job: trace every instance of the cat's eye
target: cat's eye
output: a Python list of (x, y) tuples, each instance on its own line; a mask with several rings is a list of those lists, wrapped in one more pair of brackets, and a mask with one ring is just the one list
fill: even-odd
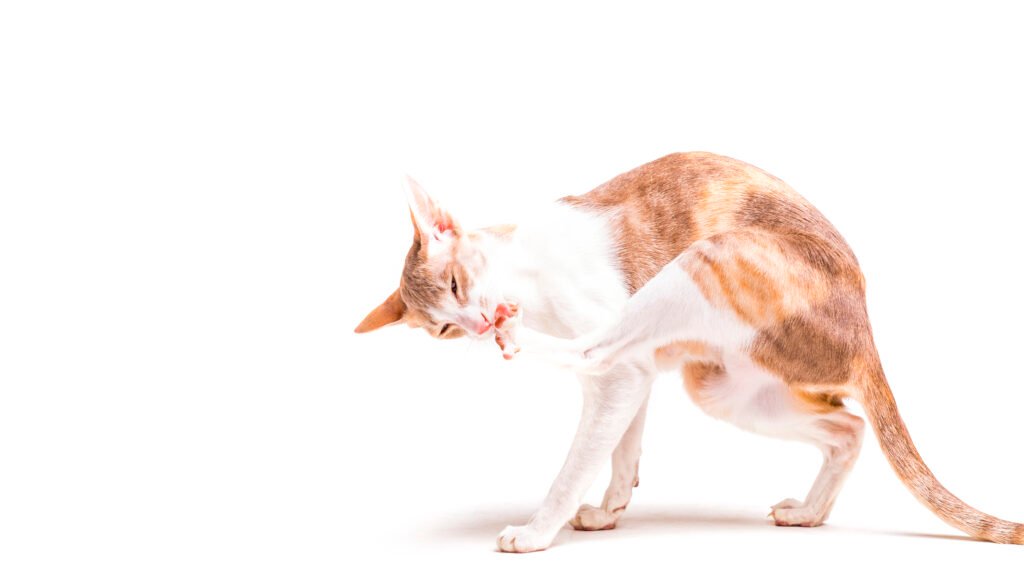
[(438, 334), (439, 337), (442, 336), (451, 328), (452, 324), (448, 323), (445, 323)]
[(451, 293), (457, 297), (458, 294), (457, 289), (457, 284), (454, 274), (451, 279)]

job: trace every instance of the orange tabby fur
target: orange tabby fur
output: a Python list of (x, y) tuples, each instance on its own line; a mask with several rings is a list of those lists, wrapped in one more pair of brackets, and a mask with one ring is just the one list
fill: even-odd
[[(935, 478), (917, 453), (898, 412), (875, 349), (865, 303), (865, 282), (853, 252), (828, 220), (783, 181), (743, 162), (705, 152), (668, 155), (616, 177), (587, 194), (560, 200), (567, 211), (602, 223), (601, 234), (559, 237), (558, 242), (582, 237), (582, 244), (572, 245), (577, 254), (593, 244), (602, 258), (588, 260), (582, 277), (569, 265), (548, 266), (569, 284), (604, 289), (598, 296), (568, 292), (538, 315), (549, 320), (548, 333), (573, 331), (558, 323), (560, 317), (595, 317), (570, 309), (577, 298), (596, 308), (631, 294), (618, 324), (572, 357), (620, 369), (606, 378), (579, 367), (597, 408), (585, 411), (576, 443), (541, 510), (524, 526), (509, 526), (498, 538), (500, 550), (524, 552), (546, 548), (566, 518), (579, 530), (611, 529), (628, 504), (635, 483), (648, 386), (653, 378), (650, 359), (615, 358), (627, 348), (653, 355), (654, 364), (663, 369), (680, 367), (686, 391), (705, 412), (756, 432), (808, 441), (822, 449), (826, 461), (805, 502), (788, 499), (772, 507), (777, 525), (817, 526), (823, 523), (859, 451), (864, 421), (846, 411), (842, 400), (850, 396), (862, 403), (892, 468), (915, 496), (945, 521), (972, 536), (1001, 543), (1024, 544), (1024, 526), (981, 513), (953, 496)], [(398, 290), (366, 317), (355, 331), (363, 332), (400, 321), (425, 328), (436, 337), (495, 334), (507, 359), (514, 330), (505, 330), (503, 313), (516, 307), (495, 301), (476, 280), (487, 268), (488, 250), (513, 245), (517, 229), (508, 225), (467, 233), (409, 179), (415, 234)], [(613, 477), (601, 508), (583, 505), (572, 518), (571, 512), (585, 489), (587, 476), (596, 474), (595, 455), (612, 453)], [(666, 326), (689, 305), (717, 323), (703, 332), (673, 332)], [(730, 330), (747, 338), (740, 346), (720, 337)], [(535, 295), (558, 291), (549, 284), (527, 291)], [(602, 259), (612, 277), (594, 278)], [(533, 270), (530, 281), (543, 277), (540, 270)], [(651, 335), (661, 329), (662, 340)]]
[[(917, 498), (945, 521), (972, 536), (1000, 543), (1024, 544), (1024, 525), (1005, 521), (975, 510), (948, 492), (934, 477), (917, 452), (900, 417), (875, 350), (865, 304), (865, 282), (851, 249), (823, 215), (783, 182), (746, 163), (707, 153), (672, 154), (619, 176), (585, 195), (565, 197), (563, 201), (580, 208), (611, 214), (617, 233), (619, 262), (631, 291), (635, 291), (687, 248), (696, 257), (680, 261), (707, 299), (719, 307), (731, 309), (741, 320), (759, 330), (750, 355), (762, 368), (783, 380), (809, 413), (826, 413), (842, 407), (842, 397), (853, 397), (863, 404), (883, 448), (898, 476)], [(687, 392), (699, 405), (706, 401), (702, 389), (722, 368), (704, 343), (688, 341), (659, 349), (656, 358), (690, 355), (682, 369)]]

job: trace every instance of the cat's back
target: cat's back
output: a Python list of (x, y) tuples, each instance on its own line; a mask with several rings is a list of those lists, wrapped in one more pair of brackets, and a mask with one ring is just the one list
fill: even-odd
[(584, 195), (564, 197), (560, 201), (576, 208), (604, 215), (616, 237), (617, 256), (629, 290), (633, 293), (669, 262), (694, 242), (738, 229), (752, 229), (778, 233), (806, 235), (831, 246), (856, 266), (852, 252), (825, 217), (783, 181), (754, 166), (738, 160), (706, 152), (672, 153), (619, 175)]

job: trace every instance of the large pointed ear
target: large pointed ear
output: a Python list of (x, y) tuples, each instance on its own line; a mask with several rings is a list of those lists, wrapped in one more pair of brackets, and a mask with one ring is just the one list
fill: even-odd
[(363, 333), (375, 330), (381, 327), (399, 322), (403, 319), (406, 311), (406, 306), (404, 302), (401, 298), (398, 289), (381, 304), (366, 316), (360, 324), (355, 329), (355, 333)]
[(451, 215), (437, 204), (416, 181), (407, 175), (403, 180), (415, 230), (416, 238), (424, 243), (460, 235), (461, 228)]

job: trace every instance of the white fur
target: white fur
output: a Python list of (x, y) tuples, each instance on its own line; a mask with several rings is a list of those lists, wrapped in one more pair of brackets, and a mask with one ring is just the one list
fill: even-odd
[(660, 272), (633, 295), (614, 325), (592, 338), (585, 355), (597, 364), (611, 364), (624, 358), (650, 357), (655, 349), (680, 340), (698, 340), (725, 350), (745, 350), (757, 332), (737, 317), (733, 311), (714, 307), (704, 296), (700, 289), (683, 267), (691, 254), (685, 253), (664, 267)]
[[(551, 357), (578, 370), (584, 388), (584, 412), (566, 462), (537, 513), (523, 526), (508, 526), (498, 537), (499, 550), (525, 552), (546, 548), (568, 519), (578, 529), (612, 528), (628, 502), (636, 478), (646, 402), (657, 368), (654, 358), (656, 349), (681, 340), (697, 340), (719, 351), (724, 372), (700, 391), (699, 405), (712, 415), (758, 433), (817, 444), (826, 457), (820, 474), (804, 502), (788, 498), (771, 509), (778, 525), (818, 525), (824, 520), (859, 449), (863, 425), (860, 419), (842, 411), (816, 414), (801, 409), (783, 381), (758, 366), (747, 353), (756, 331), (730, 311), (712, 306), (687, 271), (691, 251), (684, 252), (629, 298), (621, 272), (616, 269), (611, 236), (605, 220), (561, 205), (519, 231), (514, 242), (504, 244), (493, 253), (499, 259), (491, 268), (505, 271), (500, 279), (508, 297), (520, 303), (522, 325), (509, 330), (521, 336), (525, 352)], [(607, 457), (612, 456), (613, 476), (601, 507), (579, 506), (585, 492)]]
[[(747, 353), (757, 332), (728, 309), (718, 308), (709, 302), (688, 272), (701, 262), (692, 260), (694, 251), (715, 249), (702, 240), (683, 252), (630, 297), (618, 261), (609, 219), (615, 213), (593, 214), (560, 203), (534, 212), (533, 220), (518, 227), (514, 234), (475, 234), (470, 241), (453, 244), (461, 229), (411, 178), (406, 182), (413, 216), (432, 271), (443, 284), (452, 257), (473, 278), (469, 285), (446, 295), (428, 311), (434, 325), (456, 322), (473, 337), (498, 339), (506, 358), (514, 355), (518, 339), (527, 353), (568, 365), (579, 373), (584, 395), (584, 409), (572, 447), (543, 504), (526, 525), (507, 527), (497, 538), (502, 551), (527, 552), (546, 548), (567, 520), (580, 529), (612, 528), (629, 501), (637, 473), (647, 398), (657, 369), (681, 365), (687, 352), (655, 358), (657, 350), (679, 341), (696, 341), (712, 350), (723, 369), (696, 390), (698, 404), (712, 415), (759, 433), (811, 442), (826, 455), (822, 470), (804, 502), (788, 499), (772, 508), (777, 524), (818, 525), (824, 520), (858, 451), (864, 423), (859, 418), (842, 411), (815, 412), (807, 409), (779, 378), (759, 367)], [(600, 508), (579, 505), (584, 494), (609, 455), (613, 463), (612, 479)]]
[[(480, 288), (486, 293), (500, 286), (502, 299), (519, 304), (522, 326), (533, 333), (533, 342), (557, 342), (549, 336), (571, 338), (598, 328), (619, 315), (629, 296), (621, 271), (617, 267), (611, 232), (606, 219), (560, 204), (536, 211), (532, 220), (518, 227), (512, 241), (494, 240), (488, 248), (488, 285)], [(656, 373), (650, 360), (622, 363), (602, 375), (580, 377), (584, 393), (584, 410), (574, 442), (564, 465), (540, 508), (526, 526), (509, 526), (499, 535), (498, 546), (503, 551), (526, 552), (546, 548), (560, 528), (575, 515), (584, 494), (606, 460), (615, 451), (619, 454), (613, 475), (619, 482), (608, 490), (613, 500), (628, 499), (625, 478), (631, 483), (639, 453), (639, 439), (642, 429), (642, 415), (638, 415)]]
[(523, 323), (528, 328), (559, 337), (572, 337), (597, 328), (618, 314), (629, 297), (622, 275), (617, 267), (611, 233), (605, 219), (561, 204), (556, 204), (535, 211), (534, 218), (518, 227), (511, 242), (496, 241), (489, 272), (495, 285), (500, 287), (506, 299), (518, 303), (524, 312)]

